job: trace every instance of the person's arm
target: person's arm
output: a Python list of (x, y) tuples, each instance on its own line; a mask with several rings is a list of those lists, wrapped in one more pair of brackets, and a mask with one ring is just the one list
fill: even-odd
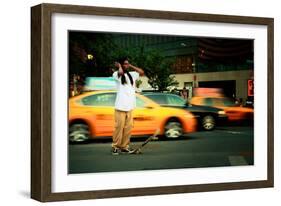
[(129, 67), (130, 65), (130, 69), (131, 68), (137, 72), (138, 72), (140, 76), (143, 76), (144, 75), (144, 71), (140, 68), (137, 67), (130, 64)]
[(118, 69), (118, 77), (122, 76), (124, 73), (124, 72), (120, 63), (116, 62), (115, 61), (115, 65)]

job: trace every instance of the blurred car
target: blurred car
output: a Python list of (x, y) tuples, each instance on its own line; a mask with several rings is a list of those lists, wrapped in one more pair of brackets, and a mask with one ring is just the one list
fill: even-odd
[[(69, 98), (69, 140), (72, 142), (77, 142), (99, 137), (112, 136), (114, 129), (114, 107), (116, 96), (116, 91), (95, 91), (93, 92), (89, 92), (73, 97)], [(168, 138), (179, 138), (182, 134), (195, 131), (197, 122), (194, 116), (189, 112), (182, 109), (175, 108), (163, 107), (146, 97), (136, 93), (136, 107), (133, 111), (134, 125), (132, 131), (132, 136), (140, 136), (153, 134), (156, 129), (160, 128), (160, 134)]]
[(223, 109), (213, 108), (215, 107), (203, 106), (198, 106), (190, 104), (184, 99), (177, 95), (169, 93), (164, 93), (156, 92), (158, 93), (152, 92), (147, 92), (145, 93), (141, 93), (145, 96), (151, 99), (156, 102), (162, 106), (166, 106), (178, 108), (182, 108), (194, 114), (197, 118), (198, 122), (198, 126), (199, 126), (204, 130), (209, 131), (214, 129), (218, 123), (224, 122), (227, 121), (227, 116), (224, 111)]
[(249, 98), (248, 96), (245, 102), (244, 107), (254, 108), (254, 97), (253, 96), (249, 96)]
[(193, 97), (190, 102), (191, 104), (196, 105), (201, 105), (214, 107), (223, 109), (228, 117), (228, 121), (232, 121), (253, 120), (254, 111), (252, 108), (248, 108), (242, 107), (236, 104), (232, 99), (225, 97), (203, 97), (197, 96), (199, 97)]

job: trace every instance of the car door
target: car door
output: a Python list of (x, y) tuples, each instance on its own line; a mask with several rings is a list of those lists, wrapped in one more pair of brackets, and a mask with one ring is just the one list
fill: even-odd
[(134, 124), (132, 132), (133, 135), (139, 135), (150, 134), (154, 133), (157, 128), (156, 121), (157, 109), (155, 108), (150, 108), (146, 107), (146, 101), (137, 96), (136, 99), (136, 106), (137, 106), (133, 111), (133, 118)]
[(114, 126), (114, 105), (116, 97), (116, 93), (98, 93), (90, 96), (84, 97), (82, 100), (82, 102), (86, 108), (85, 109), (88, 115), (93, 115), (95, 116), (93, 124), (95, 129), (95, 134), (98, 136), (111, 136), (113, 132)]
[(229, 107), (230, 104), (231, 106), (231, 101), (229, 99), (225, 98), (206, 98), (205, 100), (205, 104), (208, 106), (211, 106), (222, 109), (224, 110), (228, 118), (228, 120), (232, 121), (233, 120), (237, 120), (241, 119), (241, 113), (237, 107)]
[(168, 104), (167, 99), (167, 95), (159, 94), (150, 94), (145, 97), (147, 97), (157, 103), (161, 105), (166, 105)]

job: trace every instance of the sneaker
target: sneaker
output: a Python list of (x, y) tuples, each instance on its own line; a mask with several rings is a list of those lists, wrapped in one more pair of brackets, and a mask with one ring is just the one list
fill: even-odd
[(121, 153), (127, 154), (131, 154), (135, 151), (133, 149), (129, 148), (124, 148), (126, 149), (121, 149)]
[(118, 155), (122, 152), (121, 151), (119, 148), (112, 148), (112, 155)]

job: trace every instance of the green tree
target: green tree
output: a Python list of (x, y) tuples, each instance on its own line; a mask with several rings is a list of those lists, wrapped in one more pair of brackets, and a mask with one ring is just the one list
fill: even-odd
[[(109, 69), (112, 67), (114, 60), (114, 50), (117, 48), (113, 40), (113, 36), (110, 34), (98, 33), (74, 32), (69, 32), (69, 66), (70, 74), (82, 74), (85, 76), (106, 76), (110, 75), (112, 71)], [(90, 54), (92, 58), (88, 58), (89, 53)]]
[[(78, 74), (82, 76), (111, 76), (115, 61), (121, 57), (128, 57), (131, 63), (144, 69), (145, 73), (149, 80), (148, 81), (152, 88), (161, 91), (169, 89), (169, 87), (178, 85), (178, 83), (175, 79), (175, 77), (171, 75), (171, 69), (175, 59), (163, 57), (161, 51), (157, 50), (145, 49), (145, 46), (137, 47), (133, 45), (126, 47), (116, 44), (114, 40), (114, 34), (97, 33), (79, 32), (69, 32), (69, 72), (71, 77), (74, 74)], [(89, 53), (92, 58), (87, 58)]]
[(137, 48), (126, 48), (120, 49), (115, 52), (117, 52), (116, 56), (124, 56), (128, 57), (130, 62), (142, 68), (145, 72), (145, 74), (148, 78), (148, 82), (151, 86), (153, 88), (159, 91), (163, 91), (169, 89), (169, 87), (176, 86), (179, 84), (175, 79), (175, 76), (172, 76), (172, 71), (171, 69), (175, 61), (173, 58), (168, 58), (163, 56), (159, 50), (145, 50), (144, 47), (139, 47)]
[(155, 50), (153, 51), (149, 51), (147, 55), (145, 55), (145, 64), (144, 66), (146, 75), (149, 79), (148, 82), (151, 86), (153, 88), (159, 91), (163, 91), (169, 89), (169, 87), (178, 86), (179, 83), (175, 80), (175, 76), (171, 75), (172, 74), (172, 70), (171, 69), (174, 63), (174, 59), (165, 57), (159, 52), (159, 51)]

